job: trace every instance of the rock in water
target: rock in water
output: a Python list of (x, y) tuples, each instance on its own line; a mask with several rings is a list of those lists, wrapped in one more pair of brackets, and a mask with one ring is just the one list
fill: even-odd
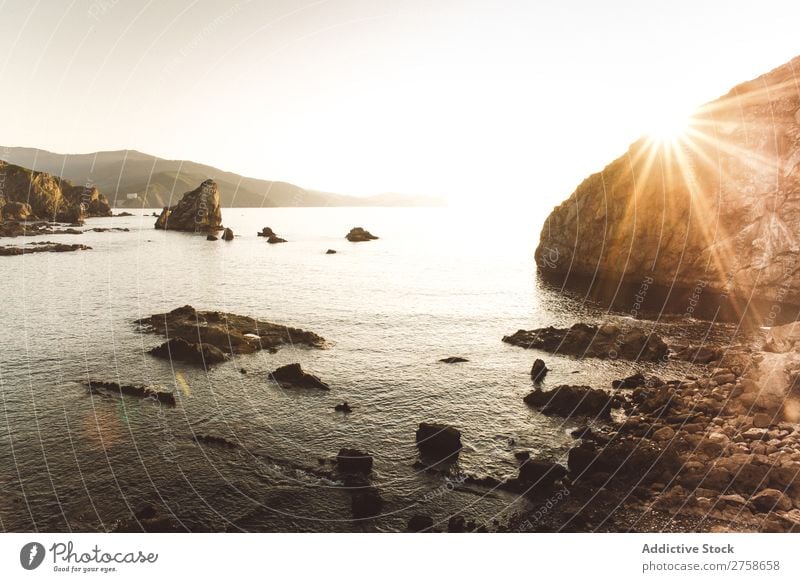
[(326, 254), (330, 255), (331, 254), (336, 254), (337, 252), (336, 250), (332, 249), (328, 249), (326, 252)]
[(338, 412), (348, 413), (352, 412), (352, 408), (347, 401), (334, 405), (334, 410)]
[(221, 223), (222, 221), (218, 185), (211, 179), (204, 181), (197, 189), (185, 193), (177, 205), (163, 209), (155, 224), (155, 229), (174, 230), (193, 232), (215, 232), (222, 229)]
[(368, 231), (360, 227), (355, 227), (350, 230), (350, 232), (346, 235), (346, 239), (351, 242), (362, 242), (374, 240), (378, 239), (379, 237), (373, 235)]
[(462, 447), (460, 431), (450, 426), (436, 423), (428, 423), (424, 422), (419, 424), (418, 430), (416, 432), (416, 441), (418, 449), (423, 455), (440, 458), (444, 458), (458, 453)]
[(753, 81), (743, 83), (718, 100), (700, 108), (689, 121), (691, 130), (673, 142), (644, 137), (630, 146), (628, 151), (600, 172), (585, 179), (567, 200), (553, 210), (545, 223), (535, 255), (540, 274), (553, 273), (562, 281), (572, 275), (627, 281), (637, 287), (646, 279), (655, 284), (691, 291), (698, 288), (729, 294), (735, 298), (752, 298), (800, 304), (800, 271), (797, 267), (798, 237), (800, 226), (800, 174), (800, 94), (795, 83), (800, 64), (799, 57)]
[(225, 228), (222, 235), (222, 239), (225, 241), (232, 241), (234, 238), (234, 234), (231, 228)]
[(8, 221), (31, 220), (35, 219), (73, 223), (82, 222), (84, 217), (103, 216), (111, 216), (112, 212), (107, 200), (96, 188), (90, 184), (84, 186), (74, 185), (67, 181), (47, 173), (34, 171), (0, 160), (0, 175), (2, 179), (0, 190), (0, 220)]
[(461, 357), (448, 357), (446, 358), (440, 359), (439, 362), (451, 364), (458, 363), (464, 363), (469, 361), (468, 359)]
[(608, 418), (610, 414), (610, 409), (616, 405), (617, 399), (613, 396), (601, 390), (593, 389), (587, 386), (579, 386), (561, 385), (549, 391), (543, 391), (538, 388), (523, 398), (524, 402), (530, 406), (540, 409), (543, 414), (555, 414), (567, 417), (575, 415), (588, 415)]
[(337, 459), (337, 470), (341, 473), (369, 474), (372, 470), (373, 462), (373, 457), (368, 454), (352, 448), (343, 448), (338, 452)]
[(546, 375), (549, 370), (546, 366), (545, 362), (540, 359), (536, 359), (533, 364), (531, 371), (531, 376), (534, 382), (538, 383), (542, 381)]
[(180, 337), (176, 337), (150, 350), (150, 354), (160, 358), (172, 361), (181, 361), (207, 367), (211, 365), (226, 361), (226, 356), (221, 350), (211, 344), (199, 342), (188, 342), (184, 339)]
[(262, 237), (266, 237), (268, 238), (273, 236), (277, 236), (274, 232), (270, 227), (263, 227), (261, 231), (257, 233), (257, 236)]
[(206, 240), (211, 241), (217, 241), (218, 239), (218, 237), (212, 234), (208, 234), (206, 238)]
[(282, 387), (289, 387), (316, 388), (326, 390), (331, 389), (328, 385), (322, 381), (318, 377), (303, 371), (299, 363), (293, 363), (281, 367), (277, 369), (270, 374), (271, 378)]
[(655, 333), (648, 333), (638, 328), (632, 328), (625, 331), (613, 325), (604, 325), (600, 326), (578, 323), (569, 328), (559, 328), (549, 327), (527, 331), (519, 330), (512, 335), (503, 337), (502, 341), (524, 348), (545, 350), (552, 353), (582, 357), (660, 361), (666, 358), (669, 352), (667, 344)]
[(169, 406), (176, 406), (176, 400), (173, 393), (168, 391), (160, 390), (159, 387), (147, 386), (121, 385), (115, 382), (102, 381), (98, 380), (89, 380), (87, 384), (90, 389), (94, 391), (101, 389), (108, 392), (137, 397), (140, 398), (148, 398)]

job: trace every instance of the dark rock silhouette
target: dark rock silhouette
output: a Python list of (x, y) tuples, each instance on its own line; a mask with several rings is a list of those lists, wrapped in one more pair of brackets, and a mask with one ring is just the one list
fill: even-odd
[(578, 386), (562, 385), (548, 391), (544, 391), (538, 388), (528, 394), (523, 400), (530, 406), (540, 409), (543, 414), (555, 414), (567, 417), (575, 415), (587, 415), (601, 417), (609, 417), (611, 407), (617, 406), (618, 400), (613, 396), (601, 390), (593, 389), (587, 386)]
[(352, 407), (345, 400), (345, 402), (338, 404), (335, 405), (334, 410), (338, 412), (348, 413), (352, 412)]
[(378, 239), (379, 237), (373, 235), (368, 231), (360, 227), (355, 227), (346, 235), (346, 239), (351, 242), (362, 242), (374, 240)]
[(520, 330), (509, 336), (503, 337), (503, 341), (523, 348), (544, 350), (555, 354), (572, 355), (581, 357), (616, 358), (649, 361), (660, 361), (667, 358), (669, 351), (667, 344), (655, 333), (647, 333), (637, 328), (631, 328), (626, 331), (614, 325), (591, 325), (583, 323), (576, 323), (570, 328), (559, 328), (549, 327), (527, 331)]
[(546, 365), (544, 361), (540, 359), (536, 359), (533, 364), (531, 370), (531, 374), (532, 380), (536, 383), (541, 382), (544, 378), (549, 370)]
[(234, 238), (234, 234), (231, 228), (225, 228), (222, 235), (222, 240), (227, 241), (232, 241)]
[(216, 311), (198, 311), (187, 304), (168, 313), (154, 315), (136, 321), (142, 331), (160, 334), (169, 338), (180, 338), (191, 344), (198, 343), (210, 344), (225, 353), (234, 354), (252, 353), (264, 349), (275, 351), (281, 346), (288, 345), (322, 348), (326, 346), (326, 341), (315, 333), (235, 314)]
[(225, 353), (215, 346), (208, 343), (196, 342), (189, 342), (181, 337), (176, 337), (150, 350), (150, 354), (163, 359), (186, 362), (201, 366), (208, 366), (224, 362), (227, 360)]
[(95, 380), (89, 380), (87, 384), (91, 391), (103, 390), (110, 393), (114, 393), (141, 398), (148, 398), (169, 406), (175, 406), (176, 400), (172, 392), (161, 390), (160, 387), (150, 386), (121, 385), (115, 382)]
[(525, 487), (550, 488), (567, 474), (567, 469), (560, 464), (539, 460), (529, 459), (521, 465), (518, 478), (519, 483)]
[(269, 376), (283, 388), (289, 387), (312, 388), (327, 390), (331, 388), (316, 376), (303, 371), (299, 363), (294, 363), (280, 367), (271, 373)]
[(459, 357), (449, 357), (441, 359), (440, 358), (439, 362), (451, 364), (468, 362), (469, 360), (465, 358)]
[(407, 528), (408, 532), (429, 532), (433, 527), (433, 520), (430, 516), (424, 515), (415, 515), (409, 520)]
[(0, 256), (14, 256), (34, 253), (51, 252), (69, 252), (81, 250), (91, 250), (91, 247), (80, 244), (66, 244), (47, 242), (38, 242), (22, 246), (0, 246)]
[(373, 464), (373, 456), (353, 448), (343, 448), (339, 450), (337, 457), (337, 471), (341, 473), (349, 473), (362, 474), (366, 475), (371, 473)]
[(337, 254), (337, 251), (333, 249), (328, 249), (326, 252), (326, 254), (330, 255), (331, 254)]
[(217, 236), (212, 234), (208, 234), (206, 238), (206, 240), (211, 241), (217, 241), (218, 239), (218, 237)]
[(273, 228), (267, 227), (263, 227), (261, 231), (257, 233), (257, 236), (261, 237), (265, 237), (269, 238), (270, 237), (277, 236), (272, 229)]
[(460, 431), (450, 426), (442, 424), (424, 422), (419, 424), (416, 434), (416, 443), (420, 453), (426, 456), (442, 458), (457, 454), (462, 447)]
[(194, 190), (185, 193), (177, 205), (163, 209), (155, 224), (155, 229), (175, 230), (191, 232), (215, 232), (222, 229), (222, 218), (217, 184), (212, 180), (205, 180), (199, 187)]

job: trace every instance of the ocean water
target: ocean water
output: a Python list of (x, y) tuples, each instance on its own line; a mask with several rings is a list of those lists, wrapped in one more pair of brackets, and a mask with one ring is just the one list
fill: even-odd
[[(93, 531), (110, 529), (147, 503), (192, 531), (402, 531), (411, 515), (426, 514), (443, 523), (455, 513), (483, 521), (525, 510), (527, 502), (510, 494), (457, 483), (459, 475), (506, 477), (516, 475), (515, 450), (565, 463), (573, 439), (567, 434), (583, 420), (541, 416), (521, 401), (532, 388), (529, 371), (535, 357), (544, 357), (551, 369), (544, 386), (566, 383), (600, 387), (643, 367), (630, 363), (551, 356), (502, 343), (500, 338), (519, 329), (587, 321), (625, 321), (625, 314), (611, 314), (575, 295), (561, 293), (537, 280), (533, 255), (543, 218), (524, 212), (461, 211), (442, 208), (285, 208), (277, 209), (223, 209), (223, 222), (237, 233), (234, 242), (207, 242), (204, 236), (154, 230), (151, 211), (135, 211), (135, 216), (87, 220), (86, 227), (128, 227), (129, 231), (2, 240), (3, 245), (48, 240), (89, 244), (91, 251), (0, 258), (0, 289), (3, 297), (0, 372), (0, 529), (8, 531)], [(242, 356), (206, 371), (187, 365), (159, 360), (145, 353), (164, 339), (137, 331), (133, 320), (184, 305), (247, 315), (316, 332), (331, 342), (330, 350), (288, 348)], [(373, 482), (384, 500), (384, 514), (372, 520), (352, 521), (349, 495), (320, 474), (344, 445), (367, 450), (375, 456)], [(441, 421), (460, 428), (465, 447), (446, 475), (418, 467), (414, 431), (421, 421)], [(129, 384), (158, 384), (177, 393), (176, 408), (162, 408), (153, 402), (87, 392), (87, 377)], [(267, 380), (271, 369), (294, 361), (332, 386), (330, 392), (284, 391)], [(664, 334), (704, 336), (707, 323), (665, 320), (657, 325)], [(236, 450), (202, 446), (192, 441), (195, 434), (217, 435), (240, 445)], [(349, 243), (343, 238), (352, 226), (363, 226), (381, 238), (367, 243)], [(646, 367), (668, 379), (688, 372), (689, 364), (674, 362)], [(255, 232), (268, 225), (290, 242), (271, 246)], [(335, 413), (333, 406), (346, 399), (355, 409), (350, 415)], [(437, 361), (452, 355), (470, 359), (452, 366)], [(715, 327), (712, 334), (731, 334), (733, 330)]]

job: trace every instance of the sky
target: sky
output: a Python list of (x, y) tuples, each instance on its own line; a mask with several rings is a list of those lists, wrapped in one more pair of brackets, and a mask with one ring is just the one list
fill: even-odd
[(554, 204), (567, 197), (581, 180), (619, 156), (638, 136), (678, 125), (696, 107), (727, 92), (733, 85), (757, 76), (800, 54), (800, 2), (588, 0), (326, 0), (153, 0), (0, 0), (0, 145), (37, 147), (66, 154), (131, 148), (167, 158), (192, 160), (253, 177), (289, 181), (308, 188), (358, 195), (394, 192), (445, 197), (451, 204), (529, 206), (531, 202)]

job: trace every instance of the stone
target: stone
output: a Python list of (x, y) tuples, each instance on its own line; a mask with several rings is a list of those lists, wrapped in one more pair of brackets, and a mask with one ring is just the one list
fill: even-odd
[(531, 369), (531, 377), (534, 382), (537, 383), (541, 382), (544, 378), (549, 370), (543, 360), (537, 358), (534, 362)]
[(177, 205), (170, 207), (164, 207), (155, 224), (156, 229), (212, 233), (222, 229), (221, 223), (222, 219), (219, 197), (219, 190), (217, 184), (212, 180), (205, 180), (194, 190), (185, 193)]
[(345, 402), (338, 404), (335, 405), (334, 410), (338, 412), (348, 413), (352, 412), (352, 409), (350, 405), (345, 400)]
[(764, 513), (778, 510), (787, 511), (792, 509), (792, 502), (785, 494), (778, 490), (774, 489), (765, 489), (750, 498), (750, 502), (753, 507), (760, 512)]
[(525, 487), (551, 488), (555, 482), (563, 478), (567, 473), (567, 469), (561, 465), (553, 462), (529, 459), (520, 466), (518, 480)]
[(540, 409), (543, 414), (555, 414), (567, 417), (578, 415), (587, 415), (607, 418), (610, 414), (610, 410), (616, 401), (615, 397), (603, 391), (586, 386), (560, 385), (549, 391), (544, 391), (538, 388), (523, 398), (524, 402), (530, 406)]
[(469, 360), (465, 358), (459, 357), (449, 357), (441, 359), (440, 358), (439, 362), (451, 364), (468, 362)]
[(293, 363), (278, 368), (270, 374), (271, 379), (277, 383), (283, 388), (299, 387), (302, 388), (313, 388), (325, 390), (329, 390), (331, 388), (316, 376), (303, 371), (299, 363)]
[(430, 516), (422, 515), (414, 515), (408, 522), (407, 530), (410, 532), (423, 532), (430, 531), (433, 527), (433, 520)]
[(765, 429), (769, 427), (772, 423), (772, 416), (764, 413), (757, 413), (753, 415), (753, 427), (760, 429)]
[(675, 437), (675, 432), (673, 428), (669, 426), (664, 426), (653, 433), (652, 438), (658, 441), (666, 441), (670, 440)]
[(222, 235), (222, 240), (227, 241), (232, 241), (234, 238), (234, 234), (231, 228), (225, 228)]
[(432, 423), (424, 422), (419, 424), (416, 434), (416, 443), (421, 455), (440, 458), (444, 458), (457, 455), (462, 447), (460, 431), (451, 426), (437, 423)]
[(466, 527), (465, 518), (459, 515), (455, 515), (450, 517), (448, 521), (447, 530), (450, 533), (462, 533), (466, 531)]
[(337, 457), (337, 470), (341, 473), (349, 473), (368, 474), (372, 471), (373, 461), (372, 456), (357, 449), (351, 448), (343, 448), (339, 450)]
[(360, 227), (353, 227), (350, 231), (345, 237), (348, 241), (353, 242), (362, 242), (374, 240), (377, 240), (379, 237), (373, 235), (368, 231)]
[(333, 254), (337, 254), (337, 251), (333, 249), (328, 249), (325, 254), (329, 255)]
[(212, 365), (227, 361), (226, 355), (219, 349), (213, 345), (201, 342), (189, 342), (180, 337), (176, 337), (150, 350), (149, 353), (154, 356), (171, 361), (178, 361), (185, 362), (204, 367), (208, 367)]
[(149, 399), (168, 406), (176, 406), (176, 401), (174, 394), (169, 391), (163, 390), (159, 387), (153, 386), (145, 386), (121, 385), (115, 382), (111, 382), (98, 380), (89, 380), (87, 384), (90, 390), (94, 391), (101, 390), (107, 392), (136, 397)]
[(207, 241), (217, 241), (218, 239), (218, 237), (217, 236), (212, 234), (208, 234), (206, 238)]

